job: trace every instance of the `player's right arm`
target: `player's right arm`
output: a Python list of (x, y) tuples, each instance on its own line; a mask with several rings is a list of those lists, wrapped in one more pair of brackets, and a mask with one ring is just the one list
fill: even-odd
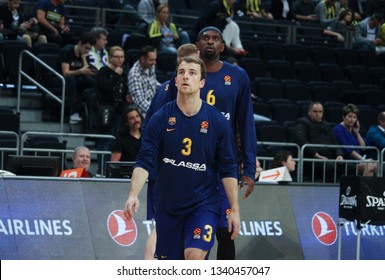
[(134, 210), (137, 214), (140, 203), (138, 197), (138, 196), (144, 185), (148, 177), (149, 173), (144, 169), (140, 167), (136, 167), (133, 172), (130, 189), (129, 191), (128, 198), (125, 204), (125, 209), (124, 214), (127, 219), (130, 220), (134, 217), (133, 216), (132, 207)]

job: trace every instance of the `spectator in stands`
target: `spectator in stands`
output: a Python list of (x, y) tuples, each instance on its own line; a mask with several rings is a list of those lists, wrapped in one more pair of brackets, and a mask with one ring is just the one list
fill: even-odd
[(106, 50), (108, 32), (105, 28), (99, 27), (95, 27), (91, 29), (90, 34), (92, 36), (95, 38), (95, 44), (92, 48), (89, 53), (88, 60), (89, 65), (95, 66), (94, 67), (98, 70), (99, 70), (103, 67), (108, 65), (109, 63), (109, 59), (107, 48)]
[(376, 13), (384, 15), (385, 13), (385, 0), (367, 0), (366, 5), (366, 15), (369, 16), (370, 16)]
[(374, 52), (376, 46), (380, 44), (380, 39), (377, 38), (379, 32), (379, 26), (382, 21), (383, 23), (383, 15), (379, 14), (374, 14), (368, 17), (357, 24), (354, 31), (354, 39), (353, 48), (357, 50), (373, 50)]
[(280, 151), (276, 153), (275, 154), (273, 159), (272, 159), (270, 168), (273, 169), (273, 168), (277, 168), (285, 166), (288, 170), (290, 172), (291, 172), (295, 171), (296, 165), (296, 163), (293, 158), (291, 152), (287, 151)]
[(379, 28), (378, 35), (378, 43), (375, 48), (377, 54), (379, 54), (385, 52), (385, 23), (383, 19), (382, 21)]
[(242, 56), (248, 53), (243, 49), (243, 47), (240, 38), (240, 30), (238, 24), (232, 20), (234, 13), (234, 6), (235, 0), (217, 0), (216, 2), (212, 2), (204, 15), (200, 17), (195, 27), (195, 31), (197, 35), (204, 27), (210, 26), (214, 26), (222, 31), (223, 37), (227, 50), (229, 50), (229, 55)]
[(366, 139), (369, 145), (377, 147), (380, 151), (385, 148), (385, 112), (381, 112), (380, 114), (379, 112), (377, 119), (377, 123), (378, 125), (370, 127), (366, 135)]
[(131, 106), (126, 109), (124, 113), (124, 122), (121, 126), (118, 132), (117, 137), (112, 146), (111, 153), (111, 161), (135, 161), (137, 155), (140, 149), (141, 145), (141, 139), (142, 133), (141, 131), (142, 117), (136, 107)]
[[(127, 74), (124, 70), (123, 66), (125, 59), (124, 50), (119, 46), (114, 46), (110, 48), (109, 58), (109, 62), (107, 66), (103, 66), (98, 72), (96, 76), (96, 93), (98, 110), (100, 114), (101, 118), (99, 119), (100, 131), (101, 134), (107, 134), (116, 135), (117, 130), (120, 126), (123, 111), (130, 99), (127, 82)], [(112, 118), (111, 120), (106, 122), (102, 117), (103, 113), (108, 107), (112, 112), (108, 113)]]
[(264, 0), (243, 0), (241, 4), (241, 8), (244, 12), (248, 16), (253, 19), (258, 19), (262, 18), (267, 19), (273, 19), (273, 15), (270, 12)]
[[(131, 99), (129, 95), (127, 81), (127, 74), (124, 70), (123, 66), (125, 59), (124, 50), (119, 46), (114, 46), (110, 48), (108, 65), (101, 68), (96, 75), (96, 90), (97, 118), (98, 133), (106, 135), (116, 135), (118, 129), (121, 125), (124, 110)], [(111, 148), (111, 139), (99, 139), (97, 146), (98, 150), (103, 151), (109, 151)], [(102, 164), (103, 158), (107, 161), (107, 157), (98, 156), (98, 174), (102, 173)]]
[(92, 173), (89, 171), (91, 163), (91, 155), (90, 151), (87, 147), (83, 146), (78, 146), (80, 147), (75, 148), (72, 158), (73, 162), (73, 168), (84, 168), (87, 172), (90, 177), (94, 177)]
[(319, 20), (318, 16), (315, 12), (315, 8), (318, 2), (317, 0), (297, 0), (291, 5), (291, 10), (293, 17), (296, 21), (303, 22), (318, 22)]
[(337, 19), (340, 11), (340, 5), (338, 1), (334, 0), (321, 0), (317, 5), (315, 9), (315, 13), (316, 13), (319, 19), (320, 24), (325, 27), (326, 26), (327, 26), (332, 22)]
[(351, 26), (354, 13), (352, 10), (348, 9), (340, 12), (338, 19), (338, 21), (333, 21), (323, 32), (324, 35), (330, 36), (335, 38), (339, 42), (344, 42), (345, 40), (345, 36), (347, 31)]
[[(296, 133), (295, 138), (296, 143), (300, 146), (307, 144), (332, 145), (338, 145), (338, 143), (335, 139), (332, 133), (330, 124), (323, 120), (323, 105), (319, 102), (312, 102), (309, 107), (307, 116), (298, 119), (295, 129)], [(338, 148), (333, 148), (318, 146), (320, 147), (309, 147), (304, 149), (304, 157), (313, 159), (322, 160), (335, 159), (339, 161), (344, 159), (342, 150)], [(315, 162), (314, 169), (311, 163), (305, 163), (305, 169), (307, 172), (315, 172), (315, 174), (328, 181), (333, 181), (333, 178), (335, 170), (335, 166), (334, 162), (325, 162)], [(323, 169), (325, 165), (326, 170)]]
[(52, 42), (64, 45), (71, 42), (70, 38), (71, 36), (69, 27), (66, 23), (65, 17), (65, 13), (64, 0), (40, 0), (37, 5), (37, 15), (36, 17), (42, 29), (42, 33), (46, 35), (48, 42)]
[(168, 2), (168, 0), (140, 0), (140, 2), (138, 4), (138, 12), (142, 17), (147, 24), (151, 24), (151, 22), (155, 19), (157, 6), (158, 7), (161, 4), (167, 4)]
[[(367, 155), (361, 155), (362, 148), (358, 148), (367, 146), (364, 139), (359, 132), (360, 126), (357, 116), (359, 112), (358, 108), (353, 104), (348, 104), (342, 108), (342, 122), (334, 127), (332, 131), (335, 138), (340, 145), (351, 146), (357, 146), (357, 148), (344, 148), (342, 150), (344, 154), (344, 159), (365, 160)], [(357, 167), (359, 175), (374, 177), (377, 171), (377, 165), (374, 163), (359, 163)]]
[(156, 12), (156, 17), (150, 26), (149, 31), (149, 37), (155, 39), (159, 39), (159, 53), (177, 53), (177, 47), (179, 44), (179, 39), (181, 44), (185, 44), (190, 42), (188, 33), (185, 31), (181, 31), (179, 37), (178, 31), (174, 23), (170, 22), (169, 19), (170, 13), (168, 4), (162, 4), (157, 7)]
[(95, 42), (94, 38), (90, 36), (90, 33), (86, 32), (81, 35), (80, 39), (76, 45), (68, 45), (61, 49), (58, 55), (57, 61), (58, 69), (60, 69), (61, 73), (64, 77), (66, 82), (66, 86), (65, 90), (66, 94), (66, 100), (69, 104), (70, 118), (70, 124), (76, 124), (82, 121), (82, 117), (80, 115), (80, 111), (83, 99), (85, 94), (85, 90), (91, 88), (95, 88), (95, 81), (94, 77), (98, 71), (94, 68), (90, 68), (86, 60), (88, 54)]
[(128, 88), (131, 95), (134, 103), (138, 108), (141, 115), (145, 117), (147, 111), (150, 105), (152, 99), (156, 91), (160, 84), (156, 78), (155, 68), (157, 56), (157, 52), (155, 48), (151, 46), (146, 46), (141, 49), (141, 54), (139, 60), (135, 62), (129, 72), (128, 77)]
[(20, 0), (8, 0), (7, 4), (3, 3), (0, 7), (0, 20), (2, 21), (3, 27), (1, 31), (8, 39), (13, 39), (22, 40), (26, 41), (29, 47), (32, 47), (33, 40), (34, 41), (45, 43), (47, 42), (46, 36), (41, 34), (37, 24), (38, 22), (35, 17), (28, 18), (21, 12), (20, 7)]
[(291, 11), (292, 0), (272, 0), (271, 3), (270, 10), (275, 20), (289, 20), (293, 19), (293, 15)]
[(357, 11), (350, 7), (349, 2), (349, 0), (340, 0), (340, 12), (344, 10), (345, 10), (349, 9), (353, 11), (353, 14), (354, 16), (352, 20), (352, 25), (356, 26), (359, 21), (361, 20), (361, 16)]

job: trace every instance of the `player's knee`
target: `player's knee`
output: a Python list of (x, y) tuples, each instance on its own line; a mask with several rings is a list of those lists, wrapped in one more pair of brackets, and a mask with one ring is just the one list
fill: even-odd
[(204, 260), (207, 253), (207, 251), (204, 251), (200, 249), (196, 248), (186, 248), (184, 251), (185, 259), (188, 260)]

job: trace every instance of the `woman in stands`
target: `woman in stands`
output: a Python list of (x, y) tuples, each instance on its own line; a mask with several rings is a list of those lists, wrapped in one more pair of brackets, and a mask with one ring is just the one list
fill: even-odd
[(162, 4), (157, 7), (156, 12), (156, 17), (150, 26), (149, 31), (149, 37), (153, 39), (159, 39), (159, 53), (174, 53), (176, 54), (179, 41), (181, 45), (190, 42), (187, 32), (183, 31), (179, 34), (175, 24), (169, 21), (170, 12), (168, 4)]
[[(343, 107), (342, 114), (343, 118), (342, 122), (335, 127), (332, 132), (335, 138), (340, 145), (353, 146), (357, 146), (357, 148), (344, 148), (343, 151), (345, 159), (362, 160), (366, 160), (366, 155), (361, 155), (362, 147), (366, 147), (366, 142), (359, 132), (360, 126), (357, 116), (359, 111), (357, 107), (353, 104), (348, 104)], [(369, 162), (367, 163), (362, 162), (358, 164), (358, 174), (364, 176), (368, 176), (372, 177), (376, 175), (377, 171), (377, 164)], [(367, 159), (369, 161), (372, 159)]]

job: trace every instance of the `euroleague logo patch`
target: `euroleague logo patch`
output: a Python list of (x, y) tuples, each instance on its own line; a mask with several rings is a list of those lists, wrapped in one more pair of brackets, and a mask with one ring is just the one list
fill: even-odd
[(117, 243), (122, 246), (130, 246), (136, 241), (138, 230), (137, 232), (137, 227), (134, 220), (128, 221), (124, 216), (124, 212), (121, 210), (116, 210), (111, 212), (107, 220), (107, 227), (110, 235), (113, 240)]
[(326, 245), (330, 245), (334, 244), (337, 238), (337, 229), (336, 225), (334, 221), (329, 214), (328, 214), (324, 212), (318, 212), (313, 216), (312, 221), (312, 229), (315, 236), (322, 244)]

